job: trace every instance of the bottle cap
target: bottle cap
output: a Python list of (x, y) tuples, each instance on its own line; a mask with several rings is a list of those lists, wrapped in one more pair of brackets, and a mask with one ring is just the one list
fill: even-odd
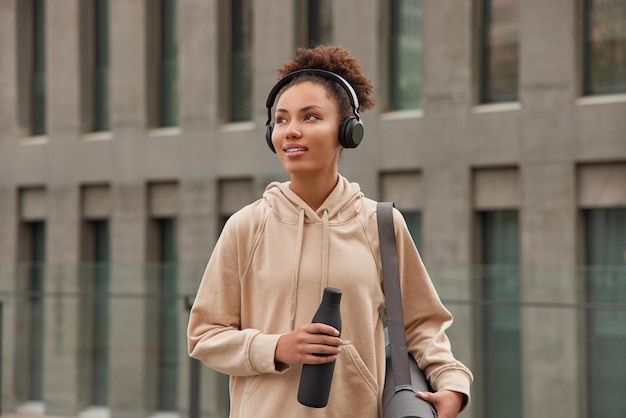
[(342, 293), (340, 289), (329, 287), (328, 287), (324, 289), (323, 302), (326, 303), (335, 304), (339, 304), (341, 299)]

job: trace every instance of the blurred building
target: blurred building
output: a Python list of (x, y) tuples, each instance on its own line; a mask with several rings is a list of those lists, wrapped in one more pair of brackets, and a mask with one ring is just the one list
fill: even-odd
[[(450, 333), (456, 355), (475, 371), (473, 404), (464, 416), (486, 418), (551, 416), (557, 418), (622, 417), (626, 408), (626, 364), (622, 358), (626, 340), (626, 0), (340, 0), (254, 0), (0, 0), (0, 269), (1, 409), (51, 415), (115, 417), (189, 416), (196, 406), (190, 396), (193, 372), (186, 351), (187, 310), (224, 220), (240, 207), (260, 197), (267, 183), (288, 178), (264, 141), (266, 96), (276, 80), (276, 68), (302, 46), (326, 43), (345, 45), (358, 57), (377, 90), (378, 106), (362, 115), (366, 129), (363, 145), (343, 153), (341, 172), (376, 200), (393, 200), (405, 216), (437, 288), (456, 318)], [(227, 417), (227, 379), (205, 368), (201, 370), (200, 407), (204, 417)]]

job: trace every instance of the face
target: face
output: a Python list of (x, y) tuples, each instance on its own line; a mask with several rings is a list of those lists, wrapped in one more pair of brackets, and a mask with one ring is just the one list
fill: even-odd
[(329, 94), (324, 86), (310, 82), (301, 82), (286, 89), (280, 96), (277, 102), (272, 137), (272, 142), (283, 167), (293, 176), (305, 175), (332, 176), (336, 177), (338, 160), (341, 148), (338, 139), (340, 117), (337, 103)]

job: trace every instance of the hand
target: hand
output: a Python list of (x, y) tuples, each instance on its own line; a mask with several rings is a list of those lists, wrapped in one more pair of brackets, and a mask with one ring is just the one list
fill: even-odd
[(334, 361), (341, 350), (340, 345), (343, 343), (339, 337), (339, 332), (331, 326), (319, 323), (314, 323), (301, 326), (282, 336), (278, 341), (275, 356), (275, 362), (291, 365), (296, 364), (322, 364)]
[(464, 395), (458, 392), (447, 390), (440, 390), (436, 392), (417, 392), (417, 396), (433, 404), (437, 411), (438, 418), (456, 418), (461, 410)]

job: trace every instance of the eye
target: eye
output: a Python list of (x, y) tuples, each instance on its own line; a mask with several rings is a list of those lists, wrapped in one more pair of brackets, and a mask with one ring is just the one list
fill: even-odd
[(285, 122), (286, 120), (286, 118), (281, 116), (277, 116), (275, 119), (275, 123), (277, 124), (281, 124)]
[(317, 120), (319, 119), (317, 115), (313, 114), (307, 114), (304, 119), (306, 121), (312, 121)]

